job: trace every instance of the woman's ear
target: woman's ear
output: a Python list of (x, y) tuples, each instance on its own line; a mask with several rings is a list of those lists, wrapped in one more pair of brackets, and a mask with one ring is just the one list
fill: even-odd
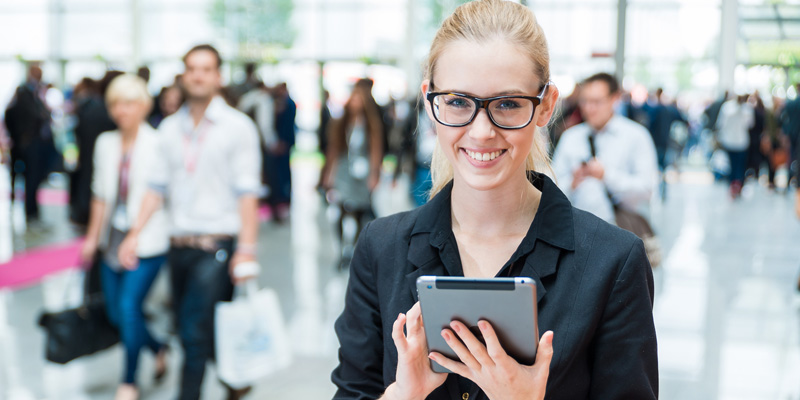
[(431, 90), (430, 84), (430, 80), (423, 80), (420, 87), (420, 90), (422, 98), (422, 103), (425, 108), (427, 115), (433, 123), (435, 120), (433, 117), (431, 107), (430, 109), (430, 104), (427, 100), (426, 95)]
[(539, 112), (537, 109), (536, 125), (540, 127), (546, 126), (549, 122), (553, 114), (558, 103), (560, 92), (553, 82), (549, 86), (541, 104), (536, 108), (541, 110)]

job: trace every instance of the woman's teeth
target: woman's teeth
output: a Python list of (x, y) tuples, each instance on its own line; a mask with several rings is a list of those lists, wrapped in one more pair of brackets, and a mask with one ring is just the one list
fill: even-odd
[(479, 161), (490, 161), (498, 157), (504, 151), (498, 151), (487, 153), (474, 152), (469, 150), (465, 149), (466, 153), (473, 159)]

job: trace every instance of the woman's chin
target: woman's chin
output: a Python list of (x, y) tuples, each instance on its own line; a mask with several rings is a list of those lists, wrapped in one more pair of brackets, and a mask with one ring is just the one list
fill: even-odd
[(491, 175), (463, 174), (459, 176), (464, 186), (472, 190), (479, 191), (487, 191), (499, 187), (502, 181), (499, 176), (495, 174)]

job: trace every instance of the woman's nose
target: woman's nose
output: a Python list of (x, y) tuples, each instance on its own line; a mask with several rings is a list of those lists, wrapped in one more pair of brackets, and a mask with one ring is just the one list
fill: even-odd
[(486, 109), (480, 109), (472, 122), (469, 126), (469, 136), (475, 139), (482, 140), (492, 139), (495, 135), (495, 127), (490, 118)]

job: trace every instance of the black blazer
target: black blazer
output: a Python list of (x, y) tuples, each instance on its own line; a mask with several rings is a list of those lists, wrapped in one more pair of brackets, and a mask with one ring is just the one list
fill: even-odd
[[(658, 375), (656, 334), (652, 314), (653, 280), (642, 242), (634, 235), (607, 223), (589, 213), (573, 208), (566, 197), (548, 177), (534, 173), (532, 183), (542, 191), (542, 200), (529, 232), (518, 251), (529, 245), (529, 254), (519, 260), (524, 262), (514, 275), (532, 277), (537, 283), (539, 334), (552, 329), (554, 351), (546, 393), (547, 399), (656, 399), (658, 394)], [(338, 388), (335, 399), (376, 399), (396, 378), (397, 352), (391, 337), (392, 324), (399, 313), (407, 312), (417, 300), (415, 281), (420, 275), (463, 275), (457, 255), (456, 243), (449, 224), (451, 184), (426, 205), (414, 210), (375, 220), (366, 226), (359, 239), (352, 262), (344, 310), (334, 325), (340, 342), (339, 363), (331, 378)], [(447, 382), (432, 393), (427, 399), (462, 399)], [(456, 257), (440, 256), (455, 251)]]

